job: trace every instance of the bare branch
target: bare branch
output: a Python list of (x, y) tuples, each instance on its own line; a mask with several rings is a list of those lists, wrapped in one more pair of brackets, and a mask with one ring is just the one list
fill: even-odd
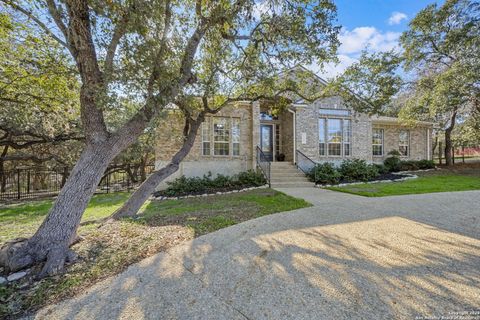
[(46, 0), (49, 11), (53, 18), (55, 22), (63, 34), (65, 38), (68, 42), (69, 37), (68, 30), (64, 23), (63, 23), (61, 15), (59, 10), (55, 4), (54, 0)]
[(38, 18), (30, 11), (20, 6), (9, 0), (0, 0), (1, 1), (15, 10), (23, 14), (33, 21), (43, 30), (50, 36), (65, 48), (69, 49), (69, 47), (65, 41), (61, 39), (56, 35), (53, 32), (49, 27)]

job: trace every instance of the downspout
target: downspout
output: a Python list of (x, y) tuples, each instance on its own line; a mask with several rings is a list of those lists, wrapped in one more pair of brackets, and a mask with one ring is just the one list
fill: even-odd
[(293, 114), (293, 161), (295, 165), (296, 163), (296, 112), (290, 109), (287, 110)]
[(430, 160), (431, 152), (430, 139), (431, 141), (430, 136), (430, 128), (427, 127), (427, 160)]

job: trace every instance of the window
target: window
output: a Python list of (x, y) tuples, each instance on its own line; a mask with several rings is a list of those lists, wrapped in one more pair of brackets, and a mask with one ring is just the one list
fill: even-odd
[(401, 156), (405, 156), (405, 157), (409, 155), (409, 131), (407, 130), (400, 130), (399, 135), (399, 151)]
[(236, 118), (232, 118), (232, 155), (235, 156), (239, 156), (240, 154), (240, 119)]
[(351, 154), (351, 120), (347, 119), (344, 119), (343, 122), (343, 135), (344, 151), (344, 155), (346, 156), (350, 156)]
[(214, 155), (229, 155), (229, 150), (230, 130), (227, 118), (223, 118), (215, 117), (213, 120), (214, 144)]
[(373, 129), (372, 140), (372, 146), (373, 156), (382, 156), (383, 154), (384, 129)]
[(326, 124), (326, 119), (319, 119), (319, 153), (321, 156), (325, 156), (326, 154), (325, 140)]
[(202, 125), (201, 138), (201, 154), (205, 156), (215, 155), (216, 156), (240, 156), (240, 118), (220, 117), (207, 117)]
[(327, 125), (328, 141), (328, 155), (335, 156), (341, 156), (342, 133), (341, 122), (343, 121), (340, 119), (328, 119), (327, 121), (328, 127)]
[(319, 154), (322, 156), (351, 156), (351, 119), (329, 118), (319, 118)]
[(206, 118), (204, 122), (202, 124), (202, 155), (210, 155), (210, 153), (211, 143), (210, 145), (211, 127), (210, 118)]
[(278, 116), (276, 115), (272, 115), (271, 113), (267, 112), (260, 112), (260, 120), (278, 120)]

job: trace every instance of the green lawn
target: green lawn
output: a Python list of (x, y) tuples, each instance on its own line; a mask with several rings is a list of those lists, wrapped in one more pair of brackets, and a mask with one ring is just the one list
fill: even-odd
[[(125, 201), (130, 194), (122, 193), (94, 196), (82, 220), (83, 224), (78, 232), (84, 239), (72, 247), (80, 256), (78, 262), (68, 267), (65, 274), (44, 279), (32, 286), (0, 286), (0, 319), (9, 315), (17, 316), (50, 303), (69, 297), (104, 278), (120, 272), (129, 265), (170, 247), (204, 234), (247, 220), (277, 212), (293, 210), (311, 205), (302, 199), (297, 199), (271, 189), (258, 189), (252, 191), (207, 197), (160, 201), (149, 201), (142, 208), (139, 219), (134, 220), (128, 219), (102, 225), (97, 220), (107, 217)], [(52, 204), (52, 199), (28, 203), (0, 206), (0, 244), (10, 239), (31, 236), (44, 218)]]
[(438, 192), (460, 191), (471, 190), (476, 190), (480, 189), (480, 177), (473, 175), (456, 174), (449, 172), (443, 173), (431, 174), (426, 174), (416, 179), (399, 182), (379, 183), (369, 183), (340, 187), (331, 187), (327, 189), (371, 197), (376, 197), (411, 194), (418, 194)]
[[(31, 201), (31, 202), (0, 206), (0, 244), (11, 239), (19, 237), (29, 237), (35, 229), (39, 226), (53, 204), (53, 200), (42, 200), (40, 201)], [(91, 201), (82, 219), (83, 222), (90, 221), (109, 216), (112, 213), (125, 202), (129, 194), (127, 193), (114, 193), (116, 194), (95, 195)]]

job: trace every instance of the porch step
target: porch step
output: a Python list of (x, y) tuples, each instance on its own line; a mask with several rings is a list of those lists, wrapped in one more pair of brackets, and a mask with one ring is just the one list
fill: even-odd
[(271, 186), (275, 188), (283, 188), (306, 187), (312, 187), (315, 185), (311, 182), (310, 182), (303, 172), (298, 169), (295, 165), (289, 162), (271, 162)]
[(287, 176), (293, 176), (304, 177), (305, 175), (304, 173), (299, 170), (295, 169), (291, 169), (287, 170), (270, 170), (270, 171), (272, 174), (272, 176), (278, 176), (282, 177)]

